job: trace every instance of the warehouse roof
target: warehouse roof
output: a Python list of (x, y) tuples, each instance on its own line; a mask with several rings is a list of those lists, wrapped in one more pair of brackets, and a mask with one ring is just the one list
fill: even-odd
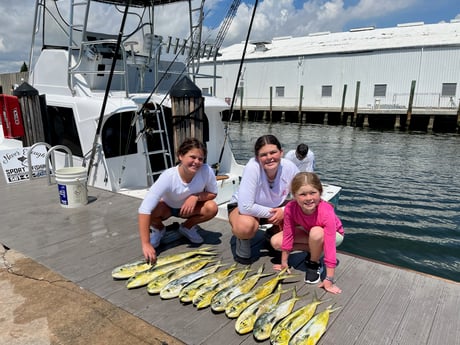
[[(313, 33), (302, 37), (290, 37), (292, 36), (274, 38), (270, 41), (251, 42), (247, 49), (245, 59), (275, 58), (293, 56), (338, 53), (350, 53), (366, 51), (418, 47), (441, 46), (460, 45), (460, 20), (453, 20), (447, 23), (427, 24), (421, 22), (401, 24), (395, 27), (387, 28), (379, 28), (369, 27), (353, 29), (347, 32), (340, 32), (336, 33), (324, 32)], [(218, 61), (241, 59), (244, 42), (221, 49)]]

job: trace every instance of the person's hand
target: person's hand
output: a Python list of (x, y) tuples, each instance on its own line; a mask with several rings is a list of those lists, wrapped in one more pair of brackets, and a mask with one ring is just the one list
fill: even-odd
[(142, 250), (145, 258), (147, 262), (148, 262), (151, 264), (155, 264), (157, 260), (157, 257), (156, 252), (154, 248), (150, 243), (147, 243), (142, 245)]
[(274, 208), (270, 210), (271, 214), (272, 215), (268, 218), (268, 222), (275, 225), (280, 225), (282, 222), (284, 218), (284, 212), (282, 208)]
[(323, 288), (328, 292), (335, 294), (340, 294), (342, 291), (339, 287), (330, 281), (328, 280), (323, 280), (318, 286), (318, 287)]
[(198, 200), (197, 196), (193, 195), (190, 195), (185, 201), (181, 208), (180, 213), (181, 216), (187, 217), (192, 215), (195, 209)]
[(273, 267), (273, 269), (277, 271), (281, 271), (286, 268), (288, 269), (285, 271), (289, 274), (291, 274), (291, 272), (288, 265), (286, 264), (274, 264)]

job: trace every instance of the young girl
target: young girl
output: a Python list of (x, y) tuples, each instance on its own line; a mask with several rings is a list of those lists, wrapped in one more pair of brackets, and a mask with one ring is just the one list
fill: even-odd
[(290, 183), (293, 178), (299, 171), (296, 165), (290, 161), (283, 158), (283, 151), (279, 141), (274, 135), (262, 135), (256, 140), (254, 150), (256, 155), (249, 160), (244, 169), (238, 191), (233, 196), (228, 206), (229, 221), (234, 235), (236, 237), (235, 260), (242, 264), (250, 264), (255, 260), (251, 256), (251, 248), (250, 239), (254, 237), (262, 221), (274, 225), (273, 228), (279, 228), (282, 224), (284, 216), (282, 207), (289, 195)]
[(155, 263), (156, 259), (156, 253), (155, 248), (159, 246), (161, 239), (166, 231), (163, 221), (172, 216), (183, 218), (187, 220), (179, 226), (179, 232), (193, 243), (202, 243), (204, 239), (198, 234), (196, 225), (213, 218), (219, 211), (215, 199), (218, 190), (215, 175), (211, 167), (204, 163), (207, 153), (205, 145), (195, 138), (188, 138), (180, 146), (177, 153), (179, 164), (164, 171), (150, 189), (140, 206), (138, 212), (138, 225), (143, 253), (147, 261)]
[(323, 252), (326, 269), (326, 277), (319, 287), (323, 287), (329, 292), (336, 294), (341, 293), (341, 289), (335, 285), (334, 275), (337, 263), (336, 254), (336, 247), (342, 243), (344, 235), (342, 223), (335, 213), (332, 205), (321, 199), (323, 188), (319, 178), (316, 174), (308, 172), (300, 172), (293, 179), (291, 185), (291, 191), (294, 199), (287, 204), (284, 211), (284, 224), (282, 232), (274, 235), (271, 240), (271, 245), (276, 249), (282, 251), (281, 265), (274, 265), (274, 269), (279, 270), (288, 267), (288, 259), (290, 252), (295, 250), (308, 251), (305, 261), (307, 266), (305, 283), (314, 284), (319, 282), (322, 269), (320, 262), (320, 258)]

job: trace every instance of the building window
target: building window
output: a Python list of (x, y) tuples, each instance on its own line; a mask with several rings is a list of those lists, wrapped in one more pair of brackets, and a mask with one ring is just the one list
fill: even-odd
[(442, 86), (442, 91), (441, 96), (452, 97), (454, 97), (456, 94), (456, 83), (443, 83)]
[(323, 85), (322, 87), (322, 91), (321, 96), (324, 97), (331, 97), (332, 95), (332, 85)]
[(374, 97), (386, 97), (386, 91), (387, 85), (385, 84), (375, 84), (374, 87)]
[(275, 89), (275, 93), (276, 97), (284, 97), (285, 91), (284, 87), (280, 86), (277, 86)]

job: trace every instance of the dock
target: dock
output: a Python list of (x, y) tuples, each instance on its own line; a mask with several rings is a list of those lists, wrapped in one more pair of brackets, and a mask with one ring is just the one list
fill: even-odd
[[(127, 290), (124, 281), (111, 279), (111, 271), (117, 266), (141, 259), (142, 255), (137, 227), (137, 210), (141, 200), (128, 196), (88, 187), (89, 204), (76, 208), (65, 208), (60, 205), (57, 185), (49, 185), (46, 177), (8, 185), (0, 176), (1, 212), (0, 244), (20, 252), (80, 287), (187, 344), (225, 345), (248, 344), (269, 344), (269, 341), (257, 342), (252, 334), (238, 335), (234, 328), (235, 320), (207, 309), (197, 310), (193, 305), (180, 303), (178, 299), (163, 300), (157, 295), (149, 295), (145, 288)], [(310, 302), (315, 293), (324, 301), (317, 309), (321, 311), (331, 304), (342, 308), (331, 314), (328, 328), (318, 344), (396, 344), (415, 345), (460, 344), (460, 284), (454, 282), (339, 252), (336, 273), (337, 285), (343, 289), (342, 294), (335, 296), (314, 285), (304, 284), (304, 253), (293, 253), (290, 258), (290, 264), (298, 277), (285, 280), (283, 285), (287, 291), (295, 286), (299, 295), (309, 294), (296, 304), (296, 309)], [(217, 218), (202, 224), (200, 232), (206, 242), (200, 246), (213, 248), (224, 263), (233, 264), (234, 242), (227, 220)], [(160, 256), (195, 249), (173, 229), (180, 219), (172, 218), (166, 222), (169, 230), (160, 249)], [(264, 263), (266, 272), (272, 271), (272, 258), (263, 247), (264, 235), (260, 230), (253, 242), (253, 250), (260, 253), (260, 257), (253, 265), (254, 271)], [(281, 300), (289, 298), (292, 292), (285, 292)], [(266, 276), (258, 284), (270, 278)]]

